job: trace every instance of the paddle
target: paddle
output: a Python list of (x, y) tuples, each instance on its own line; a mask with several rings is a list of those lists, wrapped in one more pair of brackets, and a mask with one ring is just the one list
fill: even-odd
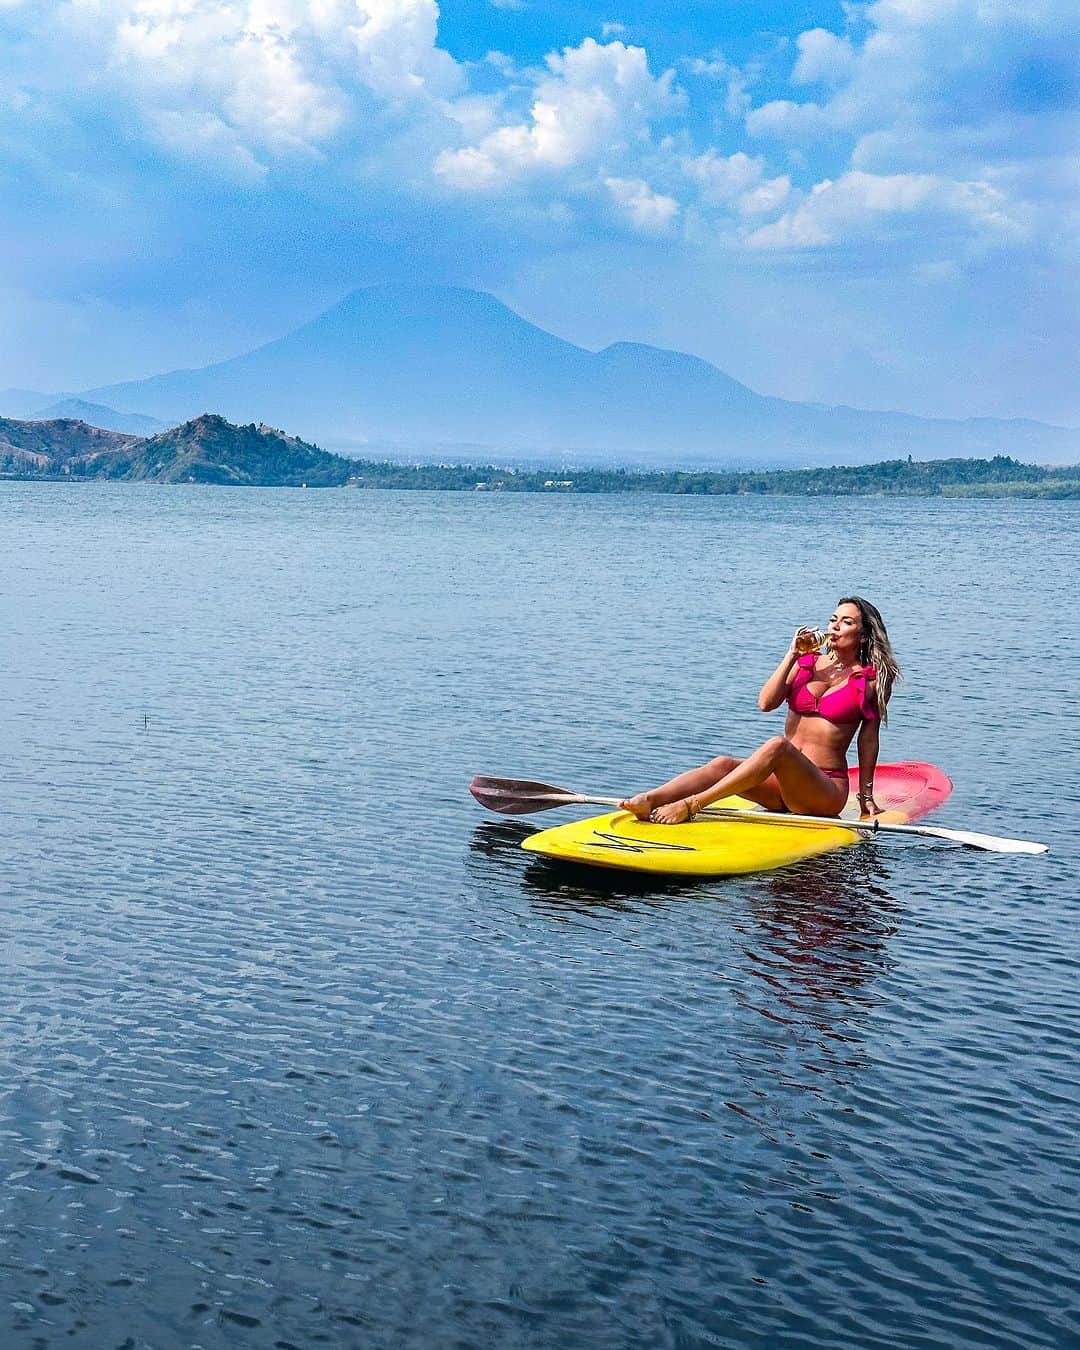
[[(854, 820), (707, 806), (696, 814), (709, 818), (737, 820), (761, 824), (838, 827), (871, 833), (886, 832), (944, 839), (969, 847), (994, 852), (1038, 854), (1049, 850), (1044, 844), (934, 826), (887, 823), (875, 818)], [(540, 782), (476, 775), (470, 785), (469, 791), (482, 806), (497, 812), (510, 815), (535, 813), (566, 805), (591, 804), (619, 807), (620, 798), (588, 795)]]

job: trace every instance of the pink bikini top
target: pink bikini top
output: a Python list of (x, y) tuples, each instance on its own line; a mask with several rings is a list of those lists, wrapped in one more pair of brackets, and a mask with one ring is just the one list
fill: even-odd
[(811, 693), (807, 686), (813, 680), (817, 653), (810, 652), (799, 656), (796, 671), (788, 695), (788, 703), (792, 710), (803, 715), (819, 715), (834, 723), (854, 723), (863, 720), (876, 720), (879, 714), (869, 699), (867, 683), (875, 677), (874, 667), (869, 665), (856, 668), (844, 684), (818, 697)]

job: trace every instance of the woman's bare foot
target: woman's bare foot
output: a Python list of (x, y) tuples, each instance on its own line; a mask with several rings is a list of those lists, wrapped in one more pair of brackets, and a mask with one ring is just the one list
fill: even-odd
[(648, 820), (654, 808), (654, 804), (651, 792), (645, 792), (619, 802), (621, 808), (632, 813), (638, 820)]
[(682, 798), (671, 803), (655, 808), (648, 819), (656, 823), (672, 825), (686, 822), (690, 817), (690, 807), (687, 801)]

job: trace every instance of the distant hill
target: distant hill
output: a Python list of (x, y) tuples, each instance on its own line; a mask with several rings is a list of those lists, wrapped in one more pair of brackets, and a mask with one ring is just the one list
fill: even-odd
[(38, 411), (69, 396), (64, 394), (48, 393), (20, 388), (9, 387), (0, 391), (0, 416), (15, 419), (25, 419), (33, 417)]
[(90, 403), (77, 398), (67, 398), (42, 408), (35, 408), (32, 414), (34, 420), (51, 420), (67, 418), (79, 419), (96, 427), (142, 436), (149, 436), (167, 427), (168, 423), (157, 418), (137, 413), (123, 413), (103, 405)]
[(470, 456), (554, 461), (563, 455), (578, 462), (711, 467), (861, 463), (892, 457), (986, 456), (1001, 453), (1054, 463), (1080, 459), (1080, 431), (1020, 420), (927, 420), (903, 414), (804, 404), (761, 396), (702, 359), (638, 344), (617, 343), (599, 352), (590, 352), (533, 326), (488, 294), (457, 288), (389, 286), (358, 290), (311, 322), (242, 356), (197, 370), (184, 370), (89, 391), (84, 398), (176, 423), (210, 408), (236, 422), (271, 421), (339, 450), (361, 453), (374, 444), (393, 444), (416, 451), (468, 444)]
[(1080, 497), (1080, 468), (1044, 468), (1005, 457), (935, 461), (898, 460), (863, 466), (760, 472), (669, 471), (648, 473), (586, 468), (567, 475), (502, 466), (419, 465), (359, 460), (335, 455), (262, 424), (232, 425), (219, 416), (206, 414), (148, 439), (97, 429), (77, 420), (27, 421), (0, 419), (0, 478), (81, 480), (102, 479), (239, 486), (349, 487), (375, 489), (573, 493), (649, 493), (724, 495), (876, 496), (881, 495), (1019, 496), (1051, 499)]
[(136, 437), (94, 427), (78, 419), (60, 419), (45, 421), (32, 421), (0, 418), (0, 472), (8, 476), (42, 476), (53, 477), (74, 472), (82, 475), (96, 473), (112, 456), (121, 455), (139, 442)]
[(0, 476), (15, 477), (122, 480), (260, 486), (338, 486), (348, 481), (355, 461), (328, 453), (273, 428), (252, 424), (233, 426), (218, 415), (204, 415), (147, 439), (94, 428), (79, 420), (21, 421), (0, 418)]
[(207, 483), (258, 486), (340, 486), (347, 481), (354, 466), (352, 460), (332, 454), (268, 426), (252, 424), (234, 426), (220, 416), (207, 414), (146, 440), (116, 459), (108, 475), (131, 480), (151, 480), (166, 483)]

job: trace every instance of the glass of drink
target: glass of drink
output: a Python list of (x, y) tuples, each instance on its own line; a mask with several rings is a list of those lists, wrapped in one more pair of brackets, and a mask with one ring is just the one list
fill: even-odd
[(822, 631), (811, 626), (803, 626), (796, 633), (794, 643), (796, 653), (801, 654), (821, 651), (825, 641), (825, 636)]

